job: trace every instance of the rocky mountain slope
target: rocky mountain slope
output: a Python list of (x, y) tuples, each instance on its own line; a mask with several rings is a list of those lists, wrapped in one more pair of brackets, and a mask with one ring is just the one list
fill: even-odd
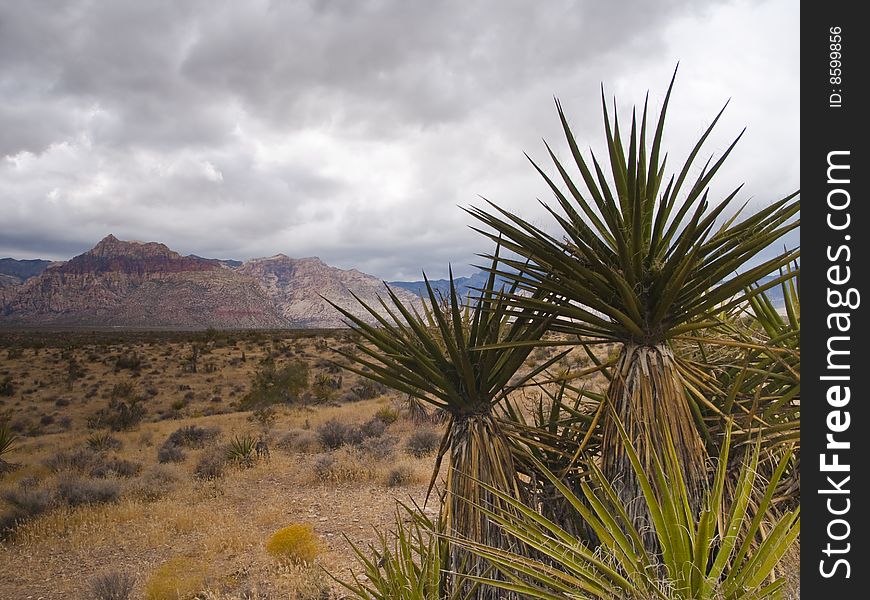
[[(235, 328), (342, 327), (340, 314), (319, 296), (324, 296), (342, 306), (358, 310), (351, 291), (369, 303), (375, 303), (377, 294), (384, 294), (383, 284), (375, 278), (355, 270), (341, 270), (325, 264), (317, 258), (294, 259), (281, 255), (240, 263), (180, 255), (161, 243), (122, 241), (110, 234), (90, 250), (66, 262), (53, 264), (37, 275), (19, 284), (10, 277), (0, 280), (0, 325), (78, 326), (156, 328)], [(417, 296), (401, 290), (404, 301), (415, 302)]]

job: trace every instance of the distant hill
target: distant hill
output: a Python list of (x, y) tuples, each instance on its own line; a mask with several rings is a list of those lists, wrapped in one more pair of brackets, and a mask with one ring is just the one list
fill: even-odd
[[(476, 289), (483, 287), (486, 283), (488, 275), (485, 271), (478, 271), (467, 277), (454, 277), (454, 284), (460, 297), (466, 297), (470, 292), (473, 296)], [(406, 290), (414, 294), (419, 297), (426, 297), (427, 293), (425, 281), (392, 281), (387, 283), (392, 287)], [(448, 279), (428, 280), (434, 291), (447, 295), (450, 288), (450, 283)]]
[[(355, 270), (343, 270), (332, 267), (315, 258), (295, 259), (281, 255), (244, 262), (210, 259), (193, 255), (183, 256), (160, 243), (123, 241), (110, 234), (88, 251), (65, 262), (54, 263), (19, 284), (9, 274), (0, 278), (0, 325), (25, 326), (72, 326), (193, 329), (204, 328), (327, 328), (343, 326), (341, 316), (323, 297), (349, 310), (362, 314), (351, 292), (371, 304), (386, 291), (379, 279)], [(414, 295), (402, 291), (402, 299), (412, 303), (418, 301)]]
[(0, 258), (0, 275), (5, 275), (13, 277), (19, 280), (19, 282), (23, 282), (42, 273), (51, 263), (51, 261), (37, 259), (23, 260), (18, 260), (11, 258)]
[[(455, 285), (461, 297), (465, 297), (469, 292), (472, 296), (476, 295), (475, 290), (485, 286), (488, 274), (484, 271), (479, 271), (467, 277), (458, 277), (454, 278)], [(392, 281), (387, 283), (392, 287), (406, 290), (416, 295), (425, 297), (426, 293), (425, 281)], [(765, 292), (772, 302), (775, 308), (779, 309), (784, 308), (784, 298), (781, 284), (769, 289)], [(449, 292), (449, 279), (439, 279), (428, 281), (433, 289), (445, 295)], [(774, 275), (762, 278), (761, 283), (769, 282), (774, 279)]]

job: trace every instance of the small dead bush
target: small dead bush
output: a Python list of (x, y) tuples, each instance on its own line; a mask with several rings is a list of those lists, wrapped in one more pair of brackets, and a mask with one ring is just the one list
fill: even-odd
[(119, 499), (121, 491), (120, 485), (117, 481), (102, 479), (92, 479), (68, 474), (60, 477), (57, 483), (57, 496), (58, 500), (71, 506), (77, 506), (87, 504), (95, 504), (113, 502)]
[(410, 467), (406, 465), (398, 465), (390, 470), (387, 474), (385, 482), (388, 487), (398, 487), (407, 485), (413, 481), (413, 473)]
[(335, 419), (331, 419), (317, 427), (317, 435), (321, 444), (325, 449), (336, 450), (346, 444), (351, 433), (351, 428), (347, 425)]
[(133, 495), (149, 501), (157, 500), (169, 494), (182, 480), (184, 476), (180, 468), (173, 465), (165, 465), (159, 464), (152, 467), (146, 471), (129, 485), (129, 491)]
[(423, 429), (414, 432), (408, 439), (406, 443), (406, 450), (408, 454), (418, 458), (434, 453), (439, 448), (442, 437), (442, 434), (435, 430), (427, 429)]
[(88, 589), (91, 600), (130, 600), (135, 583), (135, 577), (129, 573), (124, 571), (109, 571), (96, 576), (89, 582)]

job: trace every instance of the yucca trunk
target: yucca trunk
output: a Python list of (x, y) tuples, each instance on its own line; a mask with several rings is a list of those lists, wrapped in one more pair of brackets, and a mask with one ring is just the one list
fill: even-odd
[[(656, 455), (664, 462), (660, 449), (667, 448), (667, 432), (677, 452), (692, 511), (700, 511), (707, 486), (707, 455), (692, 414), (681, 375), (677, 367), (672, 350), (666, 344), (646, 345), (627, 343), (623, 347), (617, 361), (607, 393), (607, 400), (623, 425), (644, 467), (652, 473)], [(649, 551), (657, 551), (647, 503), (643, 500), (643, 492), (625, 449), (622, 437), (612, 416), (606, 413), (602, 444), (602, 471), (618, 492), (629, 517), (639, 531), (645, 532), (644, 541)]]
[[(443, 509), (449, 535), (496, 548), (518, 552), (517, 543), (481, 511), (481, 506), (497, 512), (513, 510), (480, 484), (486, 484), (514, 498), (520, 499), (519, 486), (508, 443), (488, 408), (478, 413), (468, 414), (454, 414), (450, 423), (449, 457), (450, 465), (447, 476), (447, 496)], [(497, 577), (488, 562), (455, 545), (450, 546), (447, 570), (460, 576), (451, 585), (455, 592), (457, 585), (462, 591), (460, 597), (481, 600), (492, 600), (517, 597), (491, 586), (480, 585), (471, 596), (465, 596), (475, 585), (463, 579), (462, 575)]]

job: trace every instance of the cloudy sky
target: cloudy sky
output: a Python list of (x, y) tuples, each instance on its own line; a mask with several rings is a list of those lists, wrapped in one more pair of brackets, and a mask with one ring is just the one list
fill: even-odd
[(795, 0), (682, 1), (678, 0), (607, 2), (596, 0), (301, 1), (0, 1), (0, 257), (64, 259), (84, 251), (110, 232), (123, 239), (157, 240), (184, 254), (243, 259), (265, 255), (318, 256), (336, 266), (357, 268), (386, 279), (418, 279), (421, 268), (437, 278), (451, 261), (460, 273), (489, 245), (467, 227), (473, 221), (457, 207), (478, 203), (481, 195), (543, 225), (549, 223), (535, 202), (551, 196), (522, 153), (544, 160), (543, 137), (565, 154), (552, 97), (560, 97), (580, 141), (593, 148), (601, 148), (600, 82), (627, 112), (649, 89), (651, 106), (658, 108), (674, 65), (681, 62), (665, 140), (675, 164), (728, 98), (732, 101), (707, 151), (719, 154), (745, 125), (749, 129), (721, 176), (718, 191), (746, 182), (742, 197), (759, 206), (799, 188), (799, 2)]

